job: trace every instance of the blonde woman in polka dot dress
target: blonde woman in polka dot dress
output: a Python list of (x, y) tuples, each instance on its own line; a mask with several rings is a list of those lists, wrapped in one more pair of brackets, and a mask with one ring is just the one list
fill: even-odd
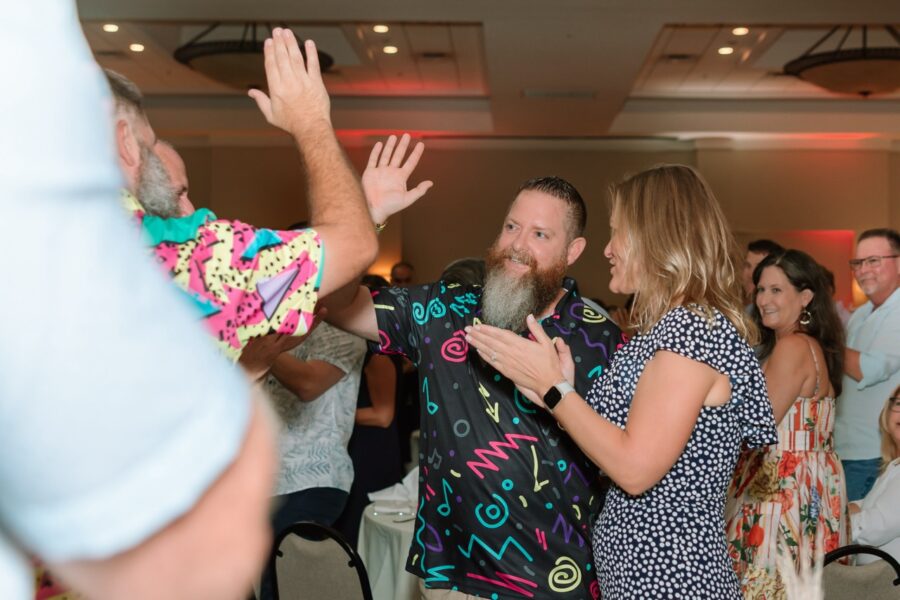
[(504, 375), (512, 379), (529, 400), (548, 409), (583, 450), (614, 482), (593, 531), (593, 546), (601, 597), (605, 600), (669, 598), (740, 599), (740, 588), (728, 555), (724, 532), (725, 493), (743, 444), (753, 448), (777, 442), (776, 429), (761, 370), (748, 341), (755, 341), (756, 332), (743, 313), (737, 259), (739, 251), (718, 204), (704, 180), (690, 167), (666, 164), (637, 174), (612, 189), (611, 239), (604, 252), (611, 264), (611, 292), (636, 295), (630, 317), (636, 335), (615, 355), (608, 371), (598, 378), (585, 400), (568, 387), (573, 371), (572, 357), (562, 340), (550, 340), (529, 316), (533, 341), (480, 324), (469, 330), (470, 343)]

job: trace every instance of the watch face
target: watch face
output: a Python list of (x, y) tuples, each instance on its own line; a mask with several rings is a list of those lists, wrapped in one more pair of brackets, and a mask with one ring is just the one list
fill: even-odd
[(562, 397), (560, 391), (554, 386), (547, 391), (548, 392), (544, 395), (543, 400), (548, 409), (552, 410), (558, 404)]

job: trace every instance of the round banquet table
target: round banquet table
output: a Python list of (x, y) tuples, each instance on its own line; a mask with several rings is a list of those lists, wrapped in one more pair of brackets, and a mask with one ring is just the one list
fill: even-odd
[(358, 550), (366, 569), (372, 590), (374, 600), (418, 600), (418, 578), (404, 570), (413, 535), (415, 520), (410, 508), (405, 508), (403, 515), (396, 512), (376, 512), (374, 502), (365, 508), (360, 526), (358, 542)]

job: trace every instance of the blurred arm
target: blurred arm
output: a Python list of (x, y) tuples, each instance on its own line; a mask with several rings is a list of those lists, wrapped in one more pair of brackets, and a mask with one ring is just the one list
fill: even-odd
[(305, 44), (306, 62), (290, 29), (275, 28), (264, 46), (265, 64), (269, 95), (259, 90), (249, 92), (268, 122), (290, 133), (295, 139), (307, 176), (310, 223), (322, 239), (326, 252), (326, 265), (320, 284), (320, 295), (326, 295), (341, 288), (361, 275), (374, 261), (377, 251), (377, 241), (358, 177), (351, 167), (336, 138), (330, 119), (330, 102), (322, 80), (315, 43), (308, 40)]
[(136, 547), (104, 560), (89, 560), (50, 564), (51, 568), (75, 588), (98, 600), (127, 598), (134, 600), (165, 598), (174, 600), (215, 599), (245, 600), (268, 554), (271, 534), (268, 522), (269, 493), (274, 475), (273, 428), (261, 395), (257, 393), (249, 428), (238, 456), (198, 501), (191, 510)]
[(305, 361), (297, 358), (288, 353), (284, 353), (277, 357), (272, 365), (270, 372), (282, 385), (293, 393), (303, 402), (309, 402), (314, 400), (338, 382), (346, 373), (339, 368), (328, 362), (321, 360), (313, 360)]
[(373, 355), (366, 366), (365, 372), (369, 395), (372, 405), (371, 407), (358, 408), (356, 413), (355, 422), (360, 425), (373, 426), (385, 428), (389, 427), (394, 418), (396, 401), (395, 397), (397, 382), (396, 370), (390, 358), (382, 355)]

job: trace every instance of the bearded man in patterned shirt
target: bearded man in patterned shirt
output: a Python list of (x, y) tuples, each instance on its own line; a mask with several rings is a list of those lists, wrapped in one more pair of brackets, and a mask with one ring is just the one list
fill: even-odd
[[(485, 362), (466, 342), (464, 328), (481, 321), (526, 334), (526, 316), (534, 313), (550, 336), (563, 338), (573, 351), (576, 368), (576, 391), (587, 392), (591, 383), (607, 366), (612, 353), (622, 342), (620, 330), (597, 305), (580, 295), (574, 280), (564, 275), (584, 250), (585, 203), (573, 185), (557, 177), (544, 177), (525, 182), (510, 206), (500, 232), (487, 254), (487, 277), (484, 287), (441, 282), (404, 288), (358, 289), (348, 307), (329, 311), (327, 320), (369, 340), (372, 351), (406, 355), (418, 368), (421, 402), (420, 475), (417, 517), (406, 569), (420, 578), (423, 598), (473, 597), (596, 598), (598, 591), (590, 543), (590, 523), (602, 504), (604, 491), (597, 470), (548, 413), (536, 409), (492, 366), (492, 361), (516, 357), (491, 357)], [(380, 222), (413, 202), (430, 183), (405, 191), (411, 169), (401, 162), (409, 141), (405, 135), (398, 145), (393, 135), (384, 146), (376, 144), (362, 179), (373, 220)]]

